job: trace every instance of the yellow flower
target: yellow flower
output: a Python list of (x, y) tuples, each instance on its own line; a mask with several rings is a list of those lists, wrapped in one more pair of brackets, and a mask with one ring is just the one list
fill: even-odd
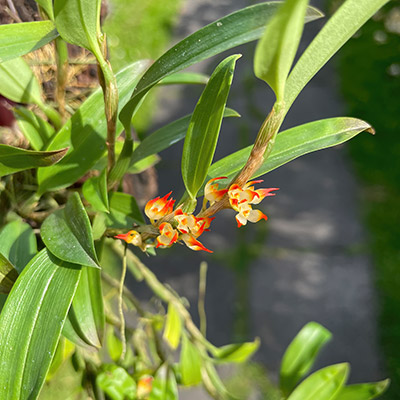
[(157, 220), (171, 213), (175, 202), (172, 198), (168, 200), (168, 198), (172, 192), (170, 192), (162, 198), (158, 197), (147, 202), (145, 209), (145, 213), (151, 221), (153, 223), (154, 220)]
[(156, 237), (157, 243), (156, 248), (162, 247), (163, 248), (171, 246), (174, 243), (178, 240), (178, 232), (172, 227), (170, 223), (164, 222), (159, 227), (159, 229), (160, 235)]

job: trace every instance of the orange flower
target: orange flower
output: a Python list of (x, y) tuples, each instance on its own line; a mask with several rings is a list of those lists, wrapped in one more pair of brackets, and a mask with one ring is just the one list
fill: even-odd
[(180, 235), (180, 239), (182, 239), (186, 245), (188, 247), (193, 250), (197, 251), (202, 250), (207, 252), (212, 253), (212, 251), (208, 249), (192, 235), (187, 233), (184, 233)]
[(216, 202), (221, 200), (224, 195), (228, 192), (228, 189), (219, 189), (219, 184), (217, 183), (211, 183), (217, 180), (223, 179), (227, 179), (227, 177), (218, 177), (210, 180), (206, 185), (204, 191), (204, 195), (205, 199), (209, 201), (211, 205)]
[(159, 227), (160, 235), (156, 237), (157, 243), (156, 248), (161, 247), (165, 248), (170, 246), (178, 240), (178, 232), (171, 226), (172, 225), (164, 221)]
[(154, 220), (157, 220), (171, 213), (175, 202), (172, 198), (168, 200), (168, 198), (172, 192), (170, 192), (162, 198), (158, 197), (147, 202), (145, 209), (145, 213), (151, 221), (153, 223)]
[(137, 231), (133, 230), (131, 230), (125, 234), (121, 234), (114, 236), (114, 238), (121, 239), (128, 243), (131, 243), (136, 246), (141, 247), (142, 245), (142, 240), (141, 236)]
[(181, 209), (175, 210), (175, 215), (174, 217), (178, 224), (177, 228), (180, 232), (185, 234), (190, 233), (196, 238), (200, 236), (205, 230), (209, 228), (211, 221), (216, 217), (210, 217), (202, 218), (193, 216), (195, 215), (184, 213)]
[(276, 195), (271, 191), (280, 190), (277, 188), (271, 188), (254, 190), (254, 186), (250, 185), (263, 182), (261, 179), (256, 181), (251, 181), (247, 183), (242, 187), (236, 184), (231, 185), (228, 191), (229, 200), (232, 208), (238, 212), (236, 219), (239, 227), (247, 224), (247, 221), (253, 222), (257, 222), (262, 219), (267, 220), (267, 216), (258, 210), (253, 210), (251, 204), (259, 204), (265, 197)]
[(152, 388), (153, 377), (148, 375), (145, 375), (141, 377), (140, 378), (137, 385), (137, 398), (141, 400), (146, 399), (147, 399), (151, 392)]

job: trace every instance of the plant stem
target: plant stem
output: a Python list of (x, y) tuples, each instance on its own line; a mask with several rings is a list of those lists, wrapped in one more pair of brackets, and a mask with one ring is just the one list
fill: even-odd
[(125, 249), (123, 259), (122, 271), (119, 286), (118, 309), (121, 323), (120, 332), (121, 336), (122, 348), (120, 360), (124, 360), (126, 352), (126, 345), (125, 324), (125, 320), (123, 312), (123, 303), (124, 283), (126, 275), (127, 266), (126, 255), (127, 247), (127, 243), (125, 243)]
[(206, 337), (207, 320), (206, 319), (205, 304), (206, 282), (208, 265), (205, 261), (200, 264), (199, 287), (198, 310), (200, 321), (200, 330), (203, 336)]

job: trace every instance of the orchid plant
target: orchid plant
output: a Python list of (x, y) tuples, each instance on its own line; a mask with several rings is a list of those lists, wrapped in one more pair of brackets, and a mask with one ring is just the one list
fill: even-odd
[[(174, 400), (178, 398), (178, 386), (202, 385), (214, 399), (235, 399), (218, 375), (217, 364), (246, 362), (258, 348), (259, 341), (215, 347), (206, 337), (204, 308), (199, 298), (200, 328), (194, 324), (186, 300), (159, 279), (141, 260), (144, 253), (153, 255), (180, 242), (195, 251), (213, 252), (199, 241), (222, 209), (233, 209), (238, 227), (268, 219), (256, 206), (267, 197), (274, 196), (279, 188), (255, 188), (264, 181), (257, 178), (307, 153), (340, 144), (365, 131), (374, 132), (369, 124), (355, 118), (334, 118), (317, 121), (279, 132), (282, 123), (294, 100), (309, 81), (339, 49), (387, 0), (346, 0), (318, 34), (293, 66), (304, 24), (324, 16), (306, 0), (290, 0), (261, 3), (240, 10), (208, 25), (178, 43), (155, 61), (139, 59), (115, 74), (107, 55), (107, 40), (100, 23), (101, 0), (36, 0), (41, 21), (0, 25), (0, 94), (12, 102), (15, 121), (12, 132), (23, 137), (23, 145), (3, 141), (0, 148), (0, 399), (7, 400), (62, 397), (72, 399), (122, 400), (127, 399)], [(254, 74), (274, 91), (277, 100), (262, 124), (254, 143), (214, 162), (214, 155), (223, 118), (240, 116), (226, 105), (239, 53), (220, 61), (210, 77), (180, 71), (198, 62), (253, 40), (258, 40), (254, 58)], [(349, 368), (347, 363), (328, 366), (307, 376), (319, 351), (332, 335), (321, 325), (311, 322), (300, 331), (283, 356), (277, 397), (291, 400), (365, 400), (375, 398), (385, 391), (389, 381), (346, 386)], [(193, 113), (137, 139), (134, 118), (147, 94), (155, 87), (167, 84), (199, 84), (206, 85)], [(182, 176), (186, 192), (178, 202), (170, 194), (145, 201), (144, 213), (150, 221), (147, 225), (134, 195), (124, 192), (125, 177), (152, 168), (161, 151), (183, 139)], [(99, 88), (84, 100), (79, 96), (72, 98), (67, 84), (76, 48), (81, 48), (97, 67)], [(32, 70), (32, 56), (44, 49), (51, 55), (53, 93), (47, 93)], [(124, 284), (128, 270), (138, 282), (146, 283), (157, 300), (155, 308), (142, 303)], [(49, 397), (53, 386), (64, 392)]]

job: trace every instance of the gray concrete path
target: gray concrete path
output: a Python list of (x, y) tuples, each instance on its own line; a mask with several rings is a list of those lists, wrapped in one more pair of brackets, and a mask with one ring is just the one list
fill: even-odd
[[(256, 359), (266, 365), (272, 377), (276, 376), (284, 349), (302, 326), (312, 320), (320, 322), (333, 332), (334, 338), (322, 353), (317, 363), (318, 367), (348, 360), (352, 365), (351, 381), (379, 380), (385, 376), (382, 370), (377, 342), (375, 296), (371, 260), (365, 247), (366, 234), (360, 220), (358, 189), (344, 147), (320, 151), (297, 160), (265, 176), (265, 187), (281, 187), (278, 196), (263, 201), (262, 209), (269, 216), (268, 231), (263, 249), (249, 267), (249, 279), (248, 340), (259, 335), (262, 344)], [(209, 262), (207, 298), (208, 333), (210, 340), (219, 345), (232, 341), (234, 326), (234, 310), (238, 293), (234, 274), (227, 264), (230, 256), (235, 257), (238, 235), (233, 212), (227, 211), (218, 216), (212, 231), (204, 239), (204, 243), (216, 251), (216, 256), (194, 253), (178, 246), (160, 253), (160, 257), (148, 259), (148, 263), (160, 277), (189, 299), (196, 319), (196, 307), (199, 263), (203, 258)], [(226, 54), (243, 53), (243, 58), (239, 60), (228, 105), (243, 114), (241, 120), (224, 121), (217, 158), (239, 148), (241, 141), (249, 142), (255, 136), (262, 119), (272, 104), (273, 98), (267, 87), (253, 76), (252, 63), (254, 43), (231, 51)], [(329, 64), (306, 88), (289, 113), (284, 128), (323, 118), (344, 115), (344, 108), (338, 96), (337, 79), (332, 68)], [(188, 0), (184, 7), (177, 30), (176, 41), (219, 17), (250, 4), (244, 0), (226, 1)], [(195, 87), (185, 88), (167, 87), (162, 91), (160, 124), (191, 112), (202, 89)], [(161, 154), (163, 160), (159, 167), (160, 195), (172, 189), (178, 198), (183, 186), (180, 176), (180, 145)], [(302, 48), (307, 44), (324, 23), (314, 22), (306, 27)], [(196, 70), (210, 73), (223, 56), (202, 63)], [(245, 228), (244, 238), (249, 241), (260, 229), (255, 224)], [(182, 397), (193, 400), (208, 397), (191, 392)], [(324, 1), (315, 1), (311, 4), (322, 8)]]

